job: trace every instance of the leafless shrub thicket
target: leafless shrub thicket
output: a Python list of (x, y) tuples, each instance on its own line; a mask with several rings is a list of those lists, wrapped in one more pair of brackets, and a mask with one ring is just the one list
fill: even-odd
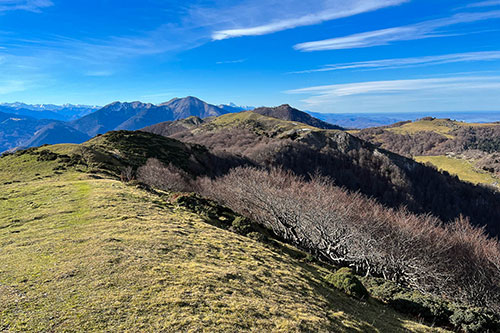
[(453, 223), (446, 225), (436, 218), (429, 215), (416, 215), (406, 211), (387, 208), (368, 198), (334, 186), (328, 178), (315, 176), (307, 182), (291, 173), (275, 169), (268, 171), (251, 168), (236, 168), (223, 177), (213, 180), (205, 178), (197, 183), (204, 194), (265, 226), (284, 239), (334, 263), (355, 267), (358, 271), (391, 279), (428, 293), (447, 296), (459, 301), (500, 309), (500, 249), (498, 241), (487, 237), (484, 230), (472, 227), (466, 219), (460, 218)]
[(122, 171), (120, 175), (120, 178), (122, 182), (129, 182), (133, 180), (134, 180), (134, 169), (130, 166), (126, 166)]
[(271, 159), (273, 154), (281, 147), (289, 143), (289, 140), (279, 140), (274, 138), (270, 138), (266, 136), (260, 136), (247, 129), (238, 128), (229, 130), (200, 133), (195, 136), (188, 132), (175, 133), (172, 137), (186, 142), (202, 144), (210, 149), (215, 153), (224, 152), (228, 154), (233, 154), (239, 156), (244, 156), (250, 160), (259, 163), (265, 163), (265, 161)]
[(164, 190), (184, 192), (192, 190), (191, 180), (188, 174), (181, 169), (171, 164), (166, 166), (158, 160), (154, 158), (151, 158), (147, 160), (146, 164), (137, 170), (137, 179), (142, 182), (151, 186)]
[[(203, 165), (211, 171), (203, 173), (212, 176), (224, 175), (231, 167), (246, 165), (268, 168), (273, 167), (280, 167), (306, 177), (316, 170), (333, 179), (337, 185), (376, 198), (383, 204), (392, 207), (406, 206), (408, 210), (417, 214), (429, 212), (446, 222), (451, 221), (463, 214), (469, 216), (472, 224), (480, 226), (486, 225), (489, 233), (493, 235), (500, 235), (500, 205), (497, 204), (500, 199), (500, 194), (490, 189), (461, 182), (457, 177), (439, 171), (434, 167), (426, 167), (383, 151), (344, 134), (320, 132), (309, 133), (295, 139), (257, 134), (260, 126), (256, 123), (253, 127), (253, 131), (247, 128), (221, 129), (194, 131), (185, 131), (171, 136), (185, 142), (205, 145), (215, 157), (212, 161), (203, 161)], [(400, 145), (405, 154), (422, 155), (435, 144), (437, 149), (442, 145), (438, 142), (448, 139), (438, 133), (422, 134), (421, 139), (406, 140), (400, 136), (387, 130), (396, 146)], [(383, 129), (376, 129), (374, 134), (384, 133)]]
[[(364, 129), (355, 135), (362, 139), (369, 141), (386, 149), (399, 154), (407, 156), (430, 155), (443, 155), (451, 152), (459, 154), (474, 149), (489, 153), (500, 152), (500, 126), (496, 125), (478, 127), (470, 126), (463, 126), (455, 128), (449, 133), (453, 138), (446, 137), (440, 134), (428, 131), (420, 132), (409, 134), (399, 134), (388, 131), (382, 128), (374, 128)], [(390, 127), (399, 127), (395, 125)]]
[[(383, 148), (407, 157), (423, 155), (438, 155), (443, 154), (443, 150), (442, 146), (450, 140), (442, 135), (432, 132), (421, 132), (410, 134), (399, 134), (389, 131), (385, 131), (381, 129), (366, 129), (359, 132), (357, 136), (362, 139), (373, 143), (379, 145)], [(446, 150), (448, 153), (450, 150)]]
[(487, 171), (495, 174), (500, 177), (500, 153), (492, 153), (490, 154), (482, 154), (484, 155), (478, 157), (476, 164), (475, 162), (476, 167), (477, 167), (485, 171)]

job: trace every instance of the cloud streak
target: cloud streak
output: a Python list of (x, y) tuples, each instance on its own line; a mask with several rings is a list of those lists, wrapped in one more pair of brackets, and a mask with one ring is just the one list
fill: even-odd
[(0, 12), (16, 10), (23, 10), (33, 12), (41, 12), (42, 8), (50, 7), (54, 5), (51, 0), (0, 0)]
[(500, 51), (486, 51), (484, 52), (473, 52), (431, 56), (404, 58), (388, 59), (369, 61), (335, 64), (327, 65), (317, 69), (298, 71), (291, 74), (295, 74), (333, 71), (354, 69), (365, 70), (371, 70), (392, 69), (416, 67), (423, 66), (438, 65), (451, 63), (485, 61), (491, 61), (500, 60)]
[(108, 70), (98, 70), (94, 71), (89, 71), (83, 74), (86, 76), (93, 77), (108, 77), (113, 75), (113, 72)]
[(361, 33), (335, 38), (317, 41), (301, 43), (294, 46), (294, 49), (305, 52), (331, 50), (362, 48), (377, 46), (386, 45), (399, 41), (405, 41), (423, 39), (437, 37), (441, 37), (445, 35), (449, 35), (449, 33), (440, 32), (440, 28), (448, 27), (455, 25), (500, 18), (500, 10), (494, 11), (470, 13), (459, 13), (447, 18), (426, 21), (411, 25), (390, 28)]
[(321, 96), (347, 96), (364, 94), (379, 93), (390, 94), (404, 91), (415, 90), (453, 89), (462, 88), (475, 89), (487, 87), (496, 87), (500, 86), (500, 76), (479, 76), (475, 77), (462, 77), (415, 79), (403, 80), (375, 81), (356, 83), (316, 86), (286, 91), (291, 94), (310, 93), (317, 94)]
[[(252, 22), (257, 22), (259, 27), (267, 27), (266, 21), (280, 26), (278, 30), (289, 28), (296, 25), (313, 24), (338, 17), (350, 16), (354, 14), (403, 3), (410, 0), (322, 0), (307, 5), (302, 0), (241, 0), (237, 1), (215, 0), (216, 5), (208, 8), (198, 5), (187, 6), (179, 21), (166, 23), (148, 31), (143, 31), (128, 35), (87, 37), (83, 36), (69, 36), (51, 35), (28, 39), (17, 39), (14, 33), (0, 39), (12, 55), (19, 54), (33, 57), (38, 55), (51, 64), (57, 58), (63, 67), (70, 62), (83, 70), (81, 74), (86, 75), (101, 71), (103, 65), (114, 67), (119, 62), (125, 62), (135, 58), (173, 53), (195, 48), (212, 40), (214, 31), (224, 31), (218, 29), (230, 26), (236, 23), (248, 25)], [(52, 4), (51, 0), (0, 0), (0, 5), (35, 10)], [(242, 63), (245, 59), (237, 59), (233, 62), (222, 61), (216, 64)], [(283, 20), (276, 21), (276, 17), (283, 17)], [(113, 72), (118, 71), (112, 67)]]
[(243, 63), (248, 59), (238, 59), (234, 60), (220, 61), (219, 61), (215, 63), (219, 65), (224, 64), (234, 64)]
[(483, 1), (470, 4), (462, 8), (476, 8), (494, 6), (499, 6), (500, 4), (500, 0), (491, 0), (487, 1)]
[(385, 112), (389, 110), (410, 111), (441, 110), (441, 111), (489, 110), (498, 109), (498, 99), (495, 93), (500, 87), (500, 76), (457, 76), (449, 77), (400, 80), (374, 81), (316, 86), (303, 88), (286, 91), (287, 94), (297, 94), (308, 95), (308, 97), (302, 100), (306, 107), (318, 111), (325, 111), (332, 112), (333, 107), (339, 112)]
[[(313, 5), (305, 6), (304, 5), (296, 6), (297, 1), (281, 1), (282, 8), (290, 9), (293, 15), (289, 17), (278, 19), (275, 17), (269, 18), (269, 22), (259, 24), (255, 25), (215, 31), (212, 35), (212, 40), (219, 40), (247, 36), (257, 36), (269, 34), (298, 27), (319, 24), (323, 22), (347, 17), (384, 8), (401, 4), (409, 0), (348, 0), (337, 0), (321, 1), (322, 5), (318, 7)], [(262, 3), (261, 12), (265, 11), (266, 3)], [(281, 13), (277, 10), (276, 17), (282, 17)]]
[(25, 82), (21, 80), (0, 80), (0, 95), (4, 95), (12, 93), (26, 90), (26, 82)]

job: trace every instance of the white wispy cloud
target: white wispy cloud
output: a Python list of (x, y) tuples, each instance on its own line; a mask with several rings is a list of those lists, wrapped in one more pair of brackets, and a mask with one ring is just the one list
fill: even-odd
[[(266, 22), (280, 22), (290, 27), (290, 21), (295, 25), (300, 21), (304, 24), (312, 24), (332, 18), (348, 16), (363, 12), (406, 2), (410, 0), (322, 0), (307, 4), (302, 0), (214, 0), (208, 7), (187, 3), (185, 9), (180, 11), (178, 21), (165, 23), (149, 31), (136, 29), (136, 33), (111, 36), (81, 36), (39, 35), (35, 38), (16, 38), (16, 33), (10, 33), (0, 39), (11, 54), (34, 55), (45, 54), (44, 59), (51, 63), (57, 58), (63, 65), (70, 63), (81, 69), (83, 74), (96, 71), (95, 68), (102, 68), (103, 64), (113, 66), (130, 58), (173, 53), (197, 47), (213, 40), (214, 31), (224, 31), (225, 28), (241, 24), (250, 25), (254, 23), (258, 26), (266, 26)], [(22, 8), (35, 10), (52, 4), (51, 0), (0, 0), (0, 6), (4, 5), (13, 8)], [(236, 59), (233, 63), (245, 61), (242, 59)], [(285, 19), (278, 20), (281, 16)], [(280, 29), (286, 29), (283, 25)], [(222, 61), (218, 64), (226, 63)]]
[(0, 95), (3, 95), (12, 93), (26, 90), (26, 82), (25, 82), (21, 80), (0, 80)]
[(85, 76), (96, 77), (108, 77), (113, 75), (113, 72), (108, 70), (92, 70), (84, 73)]
[[(86, 37), (75, 38), (56, 35), (49, 35), (42, 39), (16, 39), (15, 35), (4, 37), (3, 43), (7, 46), (7, 51), (13, 55), (19, 54), (31, 58), (38, 58), (41, 65), (47, 67), (56, 65), (59, 69), (69, 66), (79, 69), (83, 75), (94, 76), (104, 76), (103, 74), (113, 73), (117, 72), (120, 65), (133, 58), (156, 55), (190, 49), (204, 43), (203, 36), (197, 36), (195, 32), (186, 27), (174, 26), (165, 24), (151, 31), (133, 35), (110, 36), (98, 38)], [(101, 71), (102, 67), (106, 67), (106, 71)], [(208, 34), (204, 40), (209, 40)]]
[(433, 78), (429, 79), (416, 79), (400, 80), (378, 81), (362, 82), (358, 83), (340, 84), (318, 86), (296, 89), (287, 91), (287, 93), (293, 94), (302, 93), (314, 93), (320, 96), (345, 96), (376, 93), (396, 93), (401, 91), (416, 90), (452, 89), (461, 88), (476, 89), (485, 87), (492, 87), (492, 83), (496, 87), (500, 86), (500, 76), (477, 76), (469, 77), (465, 76), (463, 77)]
[(500, 51), (485, 51), (483, 52), (474, 52), (451, 54), (432, 56), (388, 59), (369, 61), (355, 62), (335, 64), (326, 65), (320, 68), (293, 72), (295, 74), (332, 71), (353, 69), (368, 70), (393, 69), (435, 65), (463, 62), (488, 61), (500, 60)]
[(124, 71), (131, 62), (138, 58), (178, 52), (189, 49), (210, 41), (210, 31), (206, 30), (204, 35), (199, 33), (192, 25), (174, 24), (163, 24), (152, 30), (113, 36), (90, 36), (82, 35), (77, 37), (69, 36), (36, 34), (36, 38), (21, 37), (15, 32), (0, 34), (0, 42), (4, 48), (0, 54), (0, 81), (4, 78), (23, 78), (32, 83), (26, 89), (53, 84), (68, 75), (92, 77), (96, 78), (114, 75)]
[(0, 53), (0, 94), (5, 95), (26, 91), (48, 84), (53, 84), (53, 80), (46, 74), (44, 66), (45, 60), (40, 59), (40, 55), (34, 57), (26, 56), (17, 56), (6, 53)]
[(216, 64), (233, 64), (242, 63), (246, 61), (248, 59), (238, 59), (234, 60), (220, 61), (216, 62)]
[(50, 7), (54, 5), (51, 0), (0, 0), (0, 12), (14, 10), (22, 10), (34, 12), (40, 12), (42, 8)]
[(451, 34), (448, 32), (440, 32), (440, 28), (461, 24), (500, 18), (500, 10), (495, 11), (468, 13), (459, 13), (447, 18), (426, 21), (416, 24), (396, 27), (360, 33), (347, 36), (317, 41), (301, 43), (294, 46), (295, 50), (306, 51), (315, 51), (344, 49), (363, 48), (383, 45), (387, 45), (393, 42), (423, 39), (437, 37)]
[[(221, 40), (235, 37), (264, 35), (298, 27), (318, 24), (327, 21), (351, 16), (380, 9), (386, 7), (398, 5), (410, 0), (330, 0), (318, 1), (315, 3), (292, 0), (284, 0), (276, 2), (274, 6), (270, 6), (269, 1), (260, 3), (260, 15), (256, 15), (251, 18), (261, 22), (251, 25), (241, 25), (239, 21), (234, 28), (215, 31), (212, 35), (212, 40)], [(244, 7), (240, 6), (240, 15), (247, 12)], [(271, 17), (262, 14), (267, 12), (273, 14)]]
[(496, 6), (500, 5), (500, 0), (491, 0), (487, 1), (483, 1), (470, 4), (462, 8), (474, 8), (483, 7)]
[(302, 101), (308, 109), (321, 112), (356, 112), (427, 111), (452, 111), (491, 110), (498, 109), (498, 101), (497, 92), (500, 87), (500, 76), (457, 76), (451, 77), (359, 82), (329, 85), (315, 86), (286, 91), (287, 94), (298, 94), (309, 95)]

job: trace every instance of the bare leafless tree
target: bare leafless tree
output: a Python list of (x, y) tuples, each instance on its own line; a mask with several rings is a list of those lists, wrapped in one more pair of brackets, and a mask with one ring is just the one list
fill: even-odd
[(120, 177), (122, 182), (129, 182), (133, 180), (134, 180), (134, 171), (133, 167), (129, 166), (126, 166), (122, 171)]
[(466, 218), (460, 218), (453, 223), (445, 226), (439, 219), (429, 215), (415, 215), (404, 209), (390, 209), (365, 196), (335, 186), (329, 178), (313, 175), (309, 181), (279, 169), (266, 170), (251, 168), (236, 168), (225, 176), (216, 180), (204, 179), (198, 181), (198, 188), (205, 194), (273, 231), (278, 236), (318, 256), (334, 263), (352, 266), (360, 272), (382, 276), (428, 293), (443, 294), (457, 300), (483, 306), (500, 307), (500, 247), (497, 240), (489, 238), (483, 230), (472, 226)]
[(152, 158), (147, 160), (146, 164), (137, 170), (137, 176), (138, 180), (151, 186), (164, 190), (184, 192), (185, 191), (191, 191), (192, 187), (189, 176), (186, 172), (172, 164), (166, 166), (156, 159)]

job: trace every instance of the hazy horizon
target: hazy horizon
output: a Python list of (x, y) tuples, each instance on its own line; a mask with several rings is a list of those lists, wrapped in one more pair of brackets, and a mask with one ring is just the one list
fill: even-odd
[[(449, 117), (455, 115), (470, 115), (469, 119), (479, 115), (494, 114), (500, 114), (500, 109), (496, 110), (473, 110), (443, 111), (439, 110), (423, 111), (397, 111), (397, 110), (389, 112), (365, 112), (361, 111), (352, 113), (348, 112), (318, 112), (310, 110), (300, 110), (313, 114), (317, 114), (347, 116), (391, 116), (402, 115), (415, 116), (420, 116), (424, 114), (430, 116), (441, 117)], [(68, 106), (93, 108), (97, 110), (106, 106), (117, 102), (124, 103), (133, 103), (135, 102), (148, 103), (152, 102), (138, 101), (121, 101), (115, 100), (102, 105), (82, 104), (68, 102), (60, 104), (54, 103), (26, 103), (22, 101), (6, 102), (0, 100), (0, 106), (13, 106), (17, 104), (21, 104), (38, 108), (32, 108), (41, 112), (45, 111), (39, 108), (43, 107), (48, 107), (47, 111), (51, 110), (51, 107), (63, 107)], [(212, 105), (223, 105), (232, 106), (240, 108), (251, 109), (261, 107), (275, 107), (280, 105), (253, 105), (251, 106), (238, 104), (232, 101), (218, 104), (203, 100)], [(167, 102), (167, 100), (158, 103), (151, 103), (156, 105)], [(185, 98), (183, 97), (172, 97), (175, 98)], [(292, 107), (296, 108), (296, 106), (291, 105)], [(195, 97), (193, 96), (185, 96), (188, 97)]]

